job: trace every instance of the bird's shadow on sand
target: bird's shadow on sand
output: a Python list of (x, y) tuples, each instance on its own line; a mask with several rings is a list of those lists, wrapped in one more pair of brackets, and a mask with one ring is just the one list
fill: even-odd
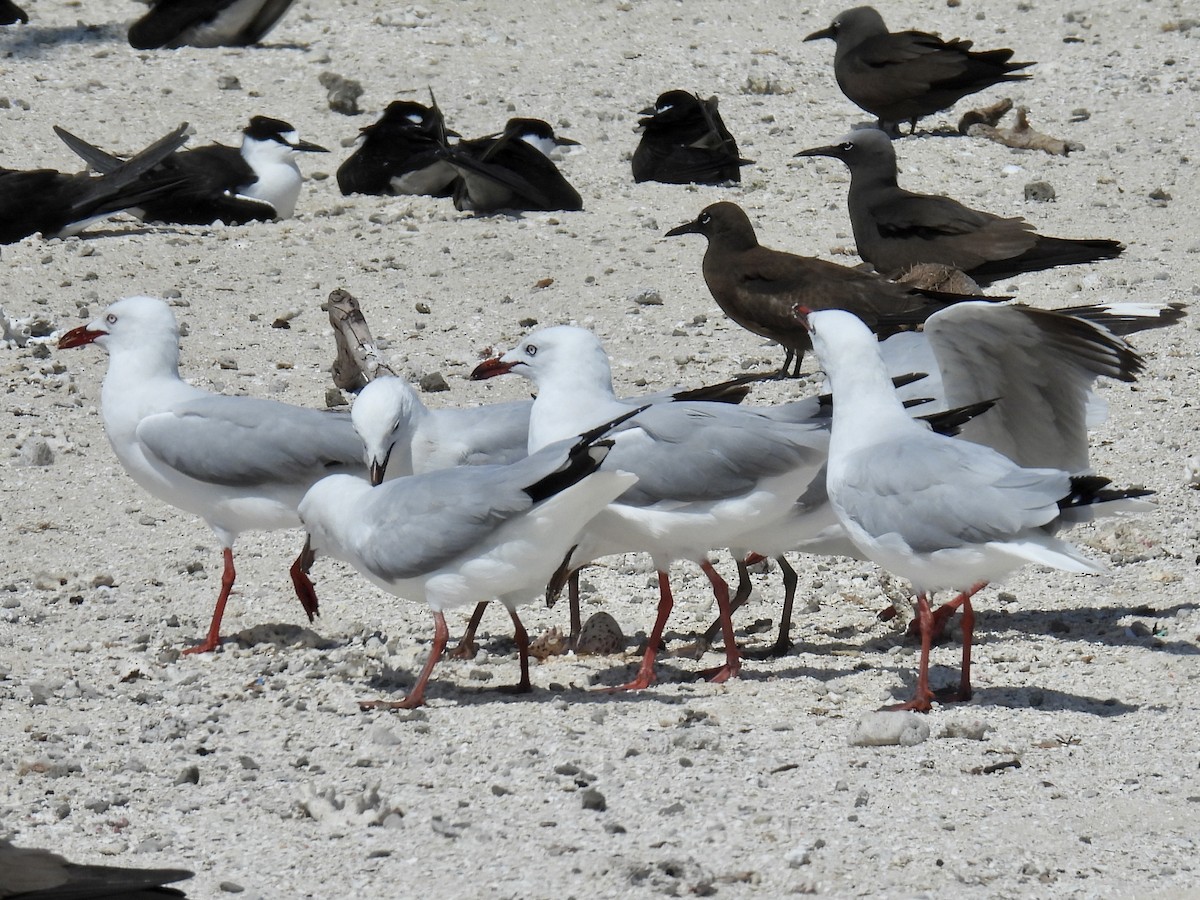
[[(0, 32), (0, 54), (30, 59), (41, 57), (60, 45), (97, 44), (117, 44), (134, 53), (148, 53), (161, 52), (154, 50), (137, 50), (128, 46), (128, 31), (131, 21), (88, 24), (80, 22), (74, 25), (31, 25), (4, 27)], [(243, 49), (259, 51), (307, 51), (312, 48), (307, 44), (285, 41), (255, 44), (250, 47), (231, 47), (203, 48), (224, 51), (232, 49)]]
[(67, 26), (28, 25), (18, 28), (6, 28), (0, 32), (0, 55), (31, 59), (41, 57), (61, 45), (126, 43), (127, 23), (81, 24)]

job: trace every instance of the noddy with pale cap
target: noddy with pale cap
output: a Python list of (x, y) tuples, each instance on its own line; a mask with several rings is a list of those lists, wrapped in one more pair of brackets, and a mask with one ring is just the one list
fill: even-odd
[(970, 208), (947, 196), (911, 192), (898, 186), (896, 157), (892, 141), (880, 130), (869, 128), (851, 132), (835, 144), (803, 150), (796, 156), (825, 156), (841, 160), (852, 172), (847, 205), (859, 256), (882, 274), (894, 277), (921, 263), (935, 263), (960, 269), (980, 284), (1057, 266), (1086, 263), (1118, 256), (1125, 248), (1120, 242), (1104, 239), (1068, 239), (1039, 235), (1022, 217), (1003, 217)]
[(829, 27), (804, 37), (805, 42), (828, 38), (835, 41), (834, 73), (839, 87), (852, 102), (879, 119), (879, 128), (895, 134), (901, 121), (908, 121), (914, 131), (919, 118), (947, 109), (963, 97), (999, 83), (1028, 79), (1030, 75), (1018, 72), (1034, 63), (1011, 61), (1012, 49), (973, 51), (971, 41), (956, 39), (948, 41), (921, 31), (889, 32), (880, 14), (871, 6), (862, 6), (840, 13)]
[(635, 182), (652, 181), (677, 184), (717, 184), (740, 181), (740, 167), (754, 162), (741, 157), (735, 140), (720, 117), (716, 95), (705, 99), (683, 90), (671, 90), (660, 95), (653, 106), (640, 111), (639, 127), (642, 137), (632, 157), (632, 169)]
[(707, 206), (695, 220), (672, 229), (665, 235), (702, 234), (709, 240), (701, 268), (707, 285), (718, 305), (733, 321), (755, 334), (777, 341), (787, 353), (780, 376), (798, 376), (804, 353), (812, 347), (810, 334), (793, 312), (798, 303), (810, 309), (840, 308), (851, 311), (882, 337), (922, 324), (931, 314), (961, 300), (990, 299), (921, 289), (889, 281), (879, 276), (811, 257), (802, 256), (759, 245), (750, 218), (737, 204), (725, 201)]

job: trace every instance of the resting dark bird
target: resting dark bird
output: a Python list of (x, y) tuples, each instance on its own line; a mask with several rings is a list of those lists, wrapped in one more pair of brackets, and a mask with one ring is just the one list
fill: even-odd
[(67, 174), (51, 169), (25, 171), (0, 168), (0, 243), (12, 243), (37, 232), (49, 237), (76, 235), (91, 223), (127, 209), (153, 200), (178, 187), (179, 179), (170, 172), (148, 173), (187, 141), (185, 124), (104, 175), (97, 177), (85, 173)]
[(557, 168), (549, 155), (555, 148), (578, 145), (576, 141), (556, 135), (548, 123), (540, 119), (512, 118), (507, 122), (503, 132), (443, 147), (440, 155), (459, 173), (453, 195), (455, 209), (482, 212), (505, 210), (552, 211), (583, 209), (582, 199)]
[(851, 170), (848, 204), (851, 224), (859, 255), (879, 272), (893, 277), (921, 263), (941, 264), (960, 269), (981, 285), (1023, 273), (1117, 257), (1125, 248), (1120, 242), (1104, 239), (1065, 239), (1038, 235), (1022, 217), (1005, 218), (967, 207), (946, 196), (914, 193), (898, 187), (896, 156), (891, 140), (878, 129), (863, 129), (850, 133), (837, 144), (800, 151), (796, 156), (826, 156), (842, 160)]
[(721, 202), (706, 207), (695, 220), (667, 231), (667, 237), (696, 232), (709, 240), (701, 269), (709, 290), (724, 313), (748, 331), (779, 342), (787, 352), (779, 377), (798, 376), (804, 353), (812, 347), (811, 336), (795, 313), (797, 305), (811, 310), (837, 308), (853, 312), (881, 337), (921, 324), (933, 313), (959, 301), (994, 299), (919, 289), (827, 261), (760, 246), (747, 214), (733, 202)]
[(193, 872), (180, 869), (146, 869), (76, 864), (48, 850), (15, 847), (8, 841), (0, 840), (0, 900), (120, 900), (156, 900), (168, 897), (181, 898), (187, 895), (182, 891), (165, 885), (193, 877)]
[(28, 23), (28, 16), (24, 11), (9, 0), (0, 0), (0, 25), (7, 25), (19, 22), (23, 24)]
[(342, 194), (409, 194), (450, 197), (457, 171), (439, 155), (448, 134), (442, 113), (435, 101), (428, 107), (413, 101), (395, 101), (390, 103), (378, 121), (361, 129), (361, 145), (337, 170), (337, 180)]
[(131, 25), (128, 35), (130, 45), (137, 49), (175, 48), (189, 46), (205, 48), (223, 46), (247, 46), (257, 43), (271, 30), (292, 4), (294, 0), (155, 0), (150, 11)]
[(722, 121), (715, 95), (705, 100), (684, 90), (671, 90), (660, 95), (654, 106), (641, 110), (639, 124), (643, 136), (631, 159), (634, 182), (691, 183), (714, 184), (740, 181), (740, 167), (754, 161), (741, 158), (736, 142)]
[[(228, 224), (292, 217), (303, 180), (294, 157), (301, 152), (327, 152), (323, 147), (301, 140), (293, 126), (282, 120), (256, 115), (244, 130), (240, 149), (219, 144), (207, 145), (171, 155), (155, 171), (171, 172), (181, 181), (177, 189), (129, 211), (146, 221), (191, 225), (208, 225), (220, 220)], [(57, 127), (56, 131), (67, 145), (98, 171), (109, 172), (121, 165), (122, 160)]]
[(836, 44), (834, 71), (838, 86), (853, 103), (879, 118), (879, 128), (896, 133), (900, 122), (908, 121), (914, 131), (917, 119), (948, 108), (963, 97), (999, 83), (1027, 79), (1029, 75), (1016, 73), (1034, 63), (1010, 61), (1013, 50), (971, 51), (972, 42), (956, 39), (945, 41), (937, 36), (918, 31), (890, 33), (878, 11), (865, 5), (840, 13), (829, 27), (809, 35), (803, 40), (833, 39)]

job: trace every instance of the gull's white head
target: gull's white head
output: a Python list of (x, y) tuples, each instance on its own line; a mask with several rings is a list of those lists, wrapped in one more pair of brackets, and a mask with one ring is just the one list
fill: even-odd
[(542, 386), (552, 382), (570, 379), (611, 386), (611, 371), (608, 358), (598, 338), (587, 329), (571, 326), (552, 326), (531, 332), (514, 348), (497, 359), (488, 360), (476, 367), (471, 376), (472, 380), (480, 380), (509, 372), (519, 374)]
[(411, 454), (410, 445), (415, 421), (423, 410), (423, 405), (415, 389), (404, 379), (392, 376), (377, 378), (364, 387), (355, 400), (351, 412), (352, 425), (364, 444), (366, 462), (369, 468), (372, 485), (381, 483), (393, 453), (398, 449)]
[(108, 307), (101, 316), (86, 325), (75, 328), (63, 335), (58, 343), (60, 349), (95, 343), (111, 354), (125, 350), (134, 350), (152, 347), (170, 348), (170, 352), (178, 356), (178, 327), (174, 314), (165, 301), (147, 296), (135, 296), (120, 300)]

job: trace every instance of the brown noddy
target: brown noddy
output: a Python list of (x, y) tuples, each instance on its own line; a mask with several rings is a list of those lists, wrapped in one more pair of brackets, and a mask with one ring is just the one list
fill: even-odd
[(1066, 239), (1039, 235), (1022, 217), (1003, 217), (970, 208), (947, 196), (915, 193), (898, 187), (896, 155), (891, 140), (880, 130), (868, 128), (852, 132), (835, 144), (801, 151), (797, 156), (826, 156), (843, 161), (851, 171), (848, 205), (852, 228), (860, 257), (881, 273), (894, 277), (921, 263), (943, 264), (962, 270), (981, 285), (1027, 272), (1117, 257), (1125, 248), (1120, 242), (1104, 239)]
[(880, 14), (871, 6), (861, 6), (840, 13), (828, 28), (812, 33), (803, 40), (834, 39), (836, 46), (834, 62), (835, 79), (843, 92), (854, 104), (879, 118), (879, 127), (895, 134), (901, 121), (909, 121), (914, 132), (918, 118), (949, 108), (961, 98), (998, 83), (1027, 79), (1030, 75), (1016, 73), (1033, 62), (1011, 62), (1012, 50), (971, 51), (972, 42), (959, 39), (945, 41), (934, 35), (918, 31), (889, 32)]
[(745, 212), (733, 202), (719, 202), (706, 207), (695, 220), (672, 229), (665, 235), (702, 234), (709, 240), (701, 268), (711, 294), (727, 316), (747, 330), (780, 343), (787, 353), (780, 377), (786, 376), (794, 359), (791, 375), (798, 375), (804, 353), (811, 348), (811, 336), (793, 311), (798, 304), (810, 309), (843, 308), (856, 314), (882, 337), (922, 323), (930, 314), (960, 300), (994, 299), (922, 289), (889, 281), (881, 276), (810, 257), (773, 249), (759, 244), (752, 224)]
[(632, 170), (635, 182), (653, 181), (676, 184), (698, 183), (715, 184), (740, 181), (740, 167), (754, 162), (741, 157), (735, 140), (720, 117), (716, 95), (705, 99), (683, 90), (671, 90), (660, 95), (653, 106), (640, 111), (639, 127), (642, 137), (632, 157)]

